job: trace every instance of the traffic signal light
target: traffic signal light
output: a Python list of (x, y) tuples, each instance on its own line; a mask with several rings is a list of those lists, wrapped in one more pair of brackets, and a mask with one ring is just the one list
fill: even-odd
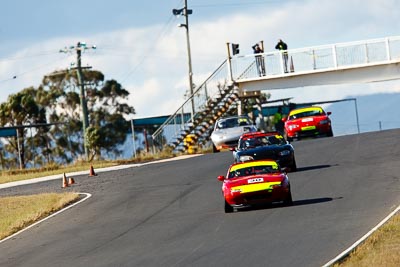
[(232, 54), (234, 55), (239, 54), (239, 50), (240, 52), (239, 48), (239, 44), (236, 44), (232, 43)]

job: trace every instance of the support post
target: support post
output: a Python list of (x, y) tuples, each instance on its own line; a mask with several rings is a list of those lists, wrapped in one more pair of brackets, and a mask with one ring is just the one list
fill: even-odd
[(233, 77), (232, 72), (231, 59), (230, 44), (229, 42), (225, 44), (227, 44), (227, 51), (228, 57), (227, 57), (228, 73), (228, 79), (231, 84), (233, 84)]
[(81, 55), (82, 51), (81, 44), (82, 43), (78, 42), (76, 52), (77, 50), (77, 76), (79, 81), (80, 89), (80, 101), (82, 109), (82, 114), (83, 120), (82, 118), (83, 126), (84, 146), (85, 157), (87, 161), (89, 158), (87, 134), (86, 136), (86, 130), (88, 126), (88, 115), (86, 97), (85, 98), (84, 82), (81, 64)]
[(19, 166), (22, 171), (23, 168), (22, 161), (21, 152), (20, 143), (18, 129), (16, 129), (17, 145), (18, 152)]
[(188, 18), (189, 16), (187, 4), (187, 0), (185, 0), (185, 4), (183, 13), (185, 17), (185, 21), (186, 37), (187, 45), (188, 59), (189, 79), (190, 92), (191, 102), (191, 118), (192, 124), (194, 121), (195, 107), (193, 95), (193, 74), (192, 70), (191, 51), (190, 46), (189, 27), (189, 20)]
[(135, 135), (134, 126), (133, 119), (131, 119), (131, 126), (132, 134), (133, 150), (133, 157), (136, 158), (136, 148), (135, 139)]
[(386, 53), (386, 57), (389, 62), (391, 60), (390, 47), (389, 38), (386, 38), (385, 41)]
[(332, 48), (332, 54), (333, 58), (334, 68), (337, 69), (338, 65), (337, 60), (336, 45), (333, 45)]
[(355, 97), (354, 102), (355, 100), (355, 105), (356, 119), (358, 134), (360, 134), (359, 118), (358, 113), (357, 100)]
[(265, 123), (264, 121), (264, 117), (262, 113), (261, 94), (260, 96), (255, 98), (256, 102), (257, 109), (258, 111), (259, 127), (261, 131), (266, 131)]

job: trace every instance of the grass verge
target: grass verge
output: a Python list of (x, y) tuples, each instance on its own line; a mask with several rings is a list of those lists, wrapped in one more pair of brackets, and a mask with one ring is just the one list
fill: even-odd
[(48, 193), (33, 195), (22, 196), (2, 197), (0, 199), (0, 240), (19, 231), (20, 230), (62, 208), (78, 200), (79, 198), (79, 194), (68, 192), (59, 194), (55, 193)]
[(51, 164), (47, 166), (41, 168), (31, 169), (25, 169), (21, 170), (17, 169), (2, 171), (0, 177), (0, 184), (42, 177), (54, 175), (79, 171), (89, 171), (91, 166), (95, 169), (127, 164), (142, 163), (160, 159), (164, 159), (179, 156), (168, 152), (162, 152), (158, 154), (139, 154), (136, 158), (124, 160), (106, 161), (80, 162), (71, 165), (63, 166), (55, 164)]
[(400, 266), (400, 213), (394, 216), (380, 228), (376, 231), (359, 246), (342, 262), (334, 265), (334, 267), (365, 267), (376, 266), (395, 267)]

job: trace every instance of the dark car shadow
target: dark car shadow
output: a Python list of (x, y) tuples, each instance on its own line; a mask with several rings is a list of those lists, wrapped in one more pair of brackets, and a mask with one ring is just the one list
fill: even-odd
[(319, 165), (303, 167), (298, 167), (296, 171), (297, 172), (307, 171), (319, 169), (329, 168), (334, 166), (338, 166), (337, 164), (335, 165)]
[(335, 200), (341, 199), (344, 197), (338, 197), (336, 198), (319, 198), (311, 199), (297, 200), (293, 201), (293, 206), (297, 206), (308, 205), (321, 203), (328, 202)]
[(323, 198), (308, 199), (300, 200), (294, 200), (292, 205), (287, 205), (280, 203), (274, 203), (270, 204), (260, 205), (238, 209), (239, 212), (252, 211), (257, 210), (270, 209), (281, 208), (285, 208), (297, 206), (309, 205), (323, 203), (341, 199), (344, 197), (329, 198), (331, 197), (325, 197)]

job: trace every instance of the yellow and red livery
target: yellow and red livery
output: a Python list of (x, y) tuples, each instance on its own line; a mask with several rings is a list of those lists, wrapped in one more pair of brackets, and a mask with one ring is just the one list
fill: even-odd
[(278, 163), (272, 160), (257, 160), (255, 161), (242, 162), (232, 164), (229, 168), (226, 176), (218, 176), (218, 180), (223, 182), (222, 187), (222, 191), (225, 203), (224, 206), (226, 213), (232, 212), (237, 208), (247, 207), (261, 204), (277, 202), (282, 202), (287, 205), (293, 205), (289, 179), (286, 173), (282, 171)]
[(285, 135), (286, 139), (290, 141), (294, 139), (294, 138), (299, 139), (303, 137), (330, 136), (329, 137), (333, 136), (331, 121), (329, 117), (331, 114), (331, 112), (325, 112), (322, 107), (316, 106), (311, 106), (291, 110), (287, 118), (282, 119), (285, 123), (284, 127)]

